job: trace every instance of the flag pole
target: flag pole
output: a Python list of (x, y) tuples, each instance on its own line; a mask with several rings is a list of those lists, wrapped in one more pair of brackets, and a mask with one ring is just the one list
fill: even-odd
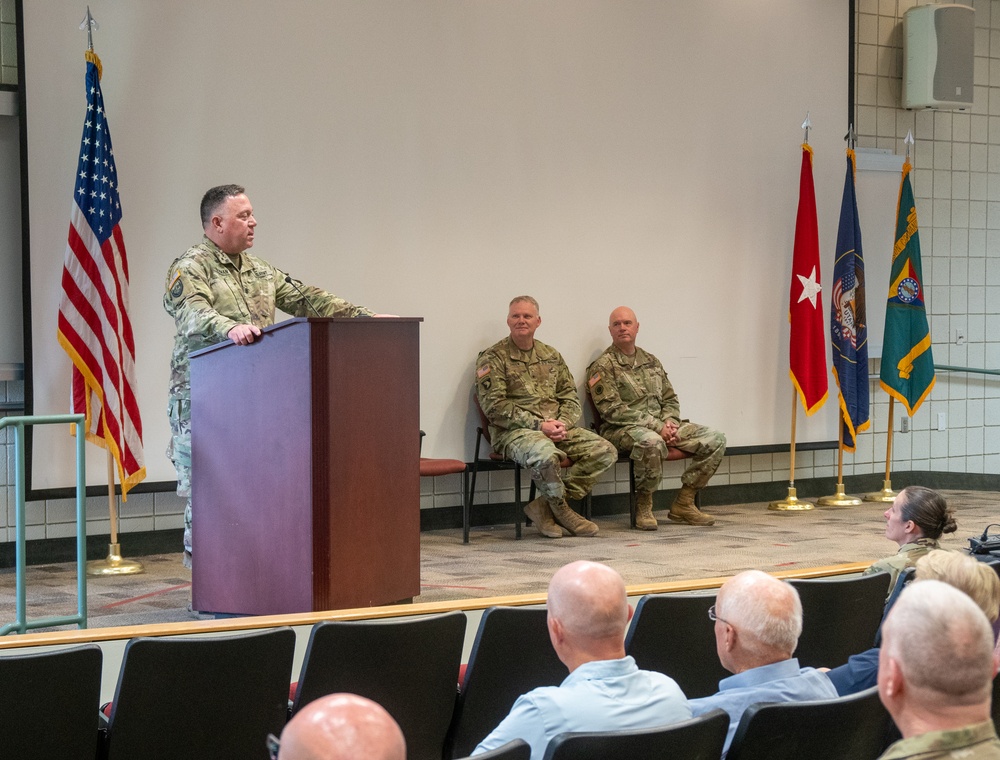
[[(115, 476), (114, 457), (110, 447), (106, 446), (107, 462), (108, 498), (110, 525), (110, 542), (106, 559), (87, 562), (87, 575), (93, 577), (103, 576), (130, 575), (144, 572), (144, 568), (140, 562), (125, 560), (121, 557), (117, 534), (117, 507), (115, 491)], [(99, 25), (92, 15), (88, 4), (85, 17), (79, 28), (86, 29), (88, 37), (88, 50), (93, 54), (93, 30), (99, 29)]]
[(842, 507), (859, 506), (863, 501), (859, 498), (846, 495), (844, 490), (843, 475), (844, 433), (844, 416), (842, 408), (839, 415), (838, 458), (838, 480), (835, 494), (818, 498), (816, 503), (821, 506)]
[(797, 391), (793, 387), (792, 400), (790, 458), (790, 471), (788, 493), (785, 500), (770, 502), (768, 509), (782, 511), (802, 511), (814, 509), (814, 505), (806, 501), (802, 501), (797, 498), (794, 478), (795, 474), (795, 459), (797, 408)]
[(882, 491), (869, 493), (864, 497), (864, 501), (885, 503), (894, 501), (897, 494), (892, 488), (890, 479), (894, 418), (894, 404), (895, 398), (890, 395), (889, 400), (886, 461), (884, 482)]
[(117, 502), (115, 490), (114, 456), (109, 448), (107, 454), (108, 501), (110, 520), (110, 541), (107, 557), (103, 560), (95, 560), (87, 563), (87, 575), (91, 577), (141, 574), (145, 571), (141, 562), (122, 559), (117, 533)]

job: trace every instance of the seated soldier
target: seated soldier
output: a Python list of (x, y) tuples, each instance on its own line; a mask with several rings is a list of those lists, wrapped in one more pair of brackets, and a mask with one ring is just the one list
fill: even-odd
[(588, 389), (602, 419), (599, 432), (621, 450), (629, 452), (634, 464), (637, 501), (636, 527), (643, 530), (657, 530), (657, 522), (652, 512), (652, 497), (661, 480), (662, 462), (667, 456), (668, 446), (693, 454), (692, 462), (682, 476), (682, 488), (671, 507), (668, 518), (674, 521), (700, 526), (714, 525), (714, 518), (701, 512), (695, 504), (695, 496), (708, 482), (717, 469), (725, 452), (726, 438), (722, 432), (681, 419), (678, 398), (659, 360), (634, 344), (639, 324), (633, 311), (627, 307), (619, 307), (610, 314), (609, 329), (613, 343), (588, 369)]
[[(529, 470), (541, 496), (526, 506), (524, 511), (542, 535), (552, 538), (562, 537), (562, 527), (575, 536), (595, 536), (599, 527), (570, 508), (565, 498), (584, 499), (591, 490), (599, 475), (612, 466), (618, 457), (613, 445), (593, 432), (576, 426), (582, 413), (575, 382), (559, 352), (534, 338), (534, 334), (541, 321), (536, 300), (529, 296), (518, 296), (510, 302), (507, 323), (511, 334), (479, 354), (477, 365), (477, 397), (489, 424), (491, 441), (494, 450)], [(563, 476), (560, 464), (564, 456), (572, 460), (572, 465)]]

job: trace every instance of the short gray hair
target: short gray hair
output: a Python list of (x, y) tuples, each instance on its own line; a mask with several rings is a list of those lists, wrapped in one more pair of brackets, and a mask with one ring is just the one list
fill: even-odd
[(535, 307), (536, 311), (540, 310), (539, 304), (535, 298), (529, 295), (521, 295), (513, 298), (509, 303), (509, 307), (519, 302), (526, 302), (531, 304)]
[(903, 591), (890, 612), (883, 627), (883, 654), (897, 662), (906, 681), (917, 688), (951, 704), (965, 705), (978, 703), (988, 697), (992, 689), (994, 640), (991, 627), (983, 611), (963, 592), (941, 581), (926, 580), (913, 583)]
[(788, 583), (758, 570), (750, 570), (736, 575), (724, 584), (722, 595), (724, 603), (717, 609), (717, 614), (741, 633), (750, 635), (749, 639), (745, 636), (742, 645), (752, 653), (760, 655), (759, 649), (768, 649), (791, 653), (796, 649), (802, 629), (802, 606), (797, 590)]
[(208, 190), (204, 195), (200, 205), (200, 214), (203, 227), (207, 227), (216, 210), (229, 198), (245, 194), (245, 188), (236, 184), (227, 184), (214, 187)]

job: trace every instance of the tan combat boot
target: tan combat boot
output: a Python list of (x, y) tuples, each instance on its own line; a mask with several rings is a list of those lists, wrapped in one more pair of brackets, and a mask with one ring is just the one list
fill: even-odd
[(597, 534), (599, 530), (598, 526), (594, 523), (586, 519), (570, 508), (564, 498), (557, 505), (549, 504), (554, 518), (557, 523), (568, 530), (573, 536), (593, 536)]
[(559, 538), (563, 536), (562, 528), (555, 521), (552, 512), (547, 502), (544, 498), (536, 498), (527, 504), (524, 508), (524, 513), (534, 524), (541, 535), (551, 538)]
[(653, 496), (652, 492), (646, 492), (638, 491), (636, 494), (636, 528), (642, 530), (657, 530), (658, 524), (652, 512), (653, 502)]
[(709, 526), (714, 525), (714, 518), (699, 511), (694, 502), (696, 490), (690, 486), (684, 485), (672, 505), (667, 517), (673, 521), (698, 526)]

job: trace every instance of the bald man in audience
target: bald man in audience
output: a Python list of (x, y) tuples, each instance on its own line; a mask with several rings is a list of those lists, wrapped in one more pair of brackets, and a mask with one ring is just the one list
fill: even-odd
[(406, 749), (403, 735), (398, 725), (385, 709), (373, 701), (356, 695), (340, 693), (326, 696), (309, 703), (295, 715), (282, 732), (277, 756), (278, 760), (354, 760), (361, 758), (368, 760), (406, 760)]
[(692, 716), (683, 692), (674, 680), (661, 673), (639, 670), (633, 658), (625, 654), (623, 640), (632, 611), (627, 601), (624, 581), (616, 571), (599, 563), (579, 561), (565, 566), (555, 573), (548, 588), (548, 630), (553, 649), (571, 673), (560, 685), (537, 688), (518, 698), (507, 717), (476, 747), (474, 755), (497, 748), (514, 739), (524, 739), (531, 747), (531, 760), (542, 760), (551, 738), (565, 732), (600, 731), (648, 728), (685, 720)]
[(879, 696), (904, 738), (889, 747), (879, 760), (955, 758), (966, 760), (1000, 760), (1000, 744), (991, 717), (992, 681), (998, 665), (994, 656), (992, 629), (984, 613), (966, 594), (940, 581), (929, 580), (915, 583), (903, 590), (884, 623), (878, 678)]
[(734, 675), (721, 680), (716, 695), (690, 700), (693, 715), (698, 716), (717, 708), (723, 708), (730, 715), (730, 726), (725, 745), (726, 753), (743, 713), (751, 705), (758, 702), (784, 702), (822, 700), (838, 697), (835, 688), (825, 674), (813, 668), (800, 668), (798, 660), (792, 657), (802, 630), (802, 606), (796, 589), (789, 584), (760, 571), (753, 570), (738, 574), (723, 584), (708, 617), (713, 621), (718, 654), (721, 664)]

